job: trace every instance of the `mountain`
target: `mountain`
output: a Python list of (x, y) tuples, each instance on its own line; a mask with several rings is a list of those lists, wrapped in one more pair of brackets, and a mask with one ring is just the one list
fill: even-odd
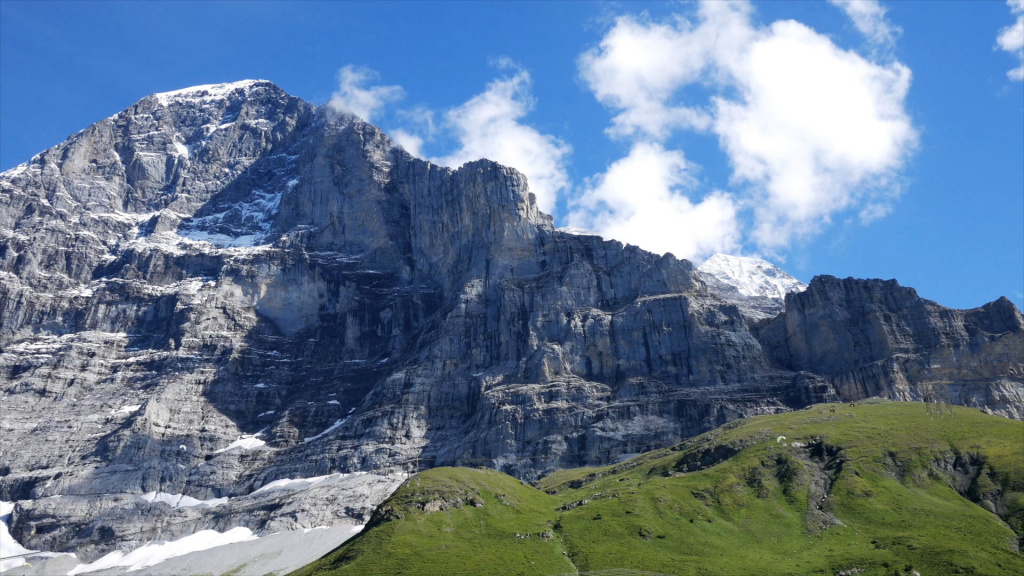
[(377, 511), (361, 535), (293, 576), (334, 576), (377, 574), (496, 576), (626, 572), (689, 575), (861, 574), (865, 575), (956, 574), (1016, 575), (1024, 571), (1020, 545), (1024, 531), (1024, 460), (1019, 451), (1024, 424), (957, 407), (952, 418), (930, 418), (919, 403), (871, 402), (849, 405), (817, 405), (808, 410), (745, 419), (677, 445), (609, 466), (558, 471), (532, 486), (488, 469), (437, 468), (406, 482)]
[(721, 254), (715, 254), (697, 268), (702, 274), (713, 277), (726, 284), (733, 286), (742, 296), (770, 298), (784, 301), (786, 293), (805, 291), (807, 285), (802, 283), (771, 263), (761, 259)]
[(739, 418), (790, 411), (818, 402), (881, 396), (904, 400), (935, 396), (1011, 418), (1024, 418), (1024, 316), (1005, 298), (973, 310), (952, 310), (926, 300), (894, 281), (816, 277), (804, 292), (787, 294), (776, 315), (743, 305), (687, 262), (588, 234), (559, 231), (538, 208), (522, 174), (484, 159), (450, 170), (411, 156), (370, 123), (292, 97), (268, 81), (244, 81), (151, 95), (0, 176), (0, 501), (14, 503), (7, 521), (12, 537), (26, 549), (76, 553), (79, 564), (134, 549), (154, 540), (178, 541), (204, 529), (239, 537), (365, 523), (376, 506), (412, 472), (440, 465), (488, 466), (527, 480), (564, 468), (607, 464), (632, 454), (670, 445)]
[(754, 258), (721, 254), (716, 254), (699, 266), (698, 271), (709, 288), (722, 298), (737, 305), (749, 318), (766, 318), (775, 316), (784, 310), (786, 294), (804, 291), (807, 286), (776, 266), (764, 260)]

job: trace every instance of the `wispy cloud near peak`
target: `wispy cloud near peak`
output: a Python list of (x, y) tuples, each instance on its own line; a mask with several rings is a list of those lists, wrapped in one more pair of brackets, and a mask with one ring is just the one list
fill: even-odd
[(366, 87), (366, 84), (379, 79), (379, 75), (369, 68), (347, 65), (340, 70), (338, 75), (339, 87), (330, 100), (329, 105), (338, 112), (350, 113), (360, 117), (367, 122), (371, 122), (376, 111), (388, 104), (404, 98), (404, 90), (399, 86), (389, 86), (379, 85)]

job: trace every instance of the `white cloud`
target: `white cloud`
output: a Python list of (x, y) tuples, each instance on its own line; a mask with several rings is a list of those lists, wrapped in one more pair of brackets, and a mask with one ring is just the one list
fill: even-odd
[(835, 213), (857, 204), (859, 200), (877, 205), (870, 212), (876, 214), (884, 213), (884, 204), (892, 195), (894, 175), (916, 143), (916, 134), (903, 108), (911, 77), (910, 70), (898, 62), (884, 67), (835, 46), (829, 39), (794, 21), (778, 21), (753, 42), (741, 61), (730, 63), (741, 95), (738, 101), (717, 97), (714, 130), (732, 162), (734, 181), (753, 184), (755, 226), (751, 238), (766, 250), (788, 246), (794, 238), (815, 232)]
[(445, 114), (446, 126), (453, 130), (459, 142), (459, 149), (445, 156), (432, 159), (435, 163), (456, 168), (469, 161), (486, 158), (517, 169), (527, 176), (531, 192), (536, 195), (539, 207), (550, 214), (555, 208), (558, 193), (568, 187), (569, 181), (566, 166), (571, 148), (556, 137), (544, 134), (520, 121), (532, 108), (533, 100), (530, 89), (531, 79), (525, 70), (517, 70), (513, 75), (497, 79), (488, 84), (485, 91)]
[(1008, 77), (1013, 80), (1024, 81), (1024, 0), (1007, 0), (1011, 13), (1017, 16), (1015, 23), (1002, 29), (997, 39), (998, 46), (1003, 50), (1017, 56), (1021, 63), (1020, 66), (1007, 72)]
[(868, 41), (877, 46), (890, 48), (902, 30), (892, 25), (885, 16), (887, 10), (879, 4), (878, 0), (829, 0), (829, 2), (843, 10), (852, 21), (854, 25), (858, 30)]
[(435, 112), (423, 106), (418, 106), (411, 109), (399, 110), (396, 115), (406, 127), (389, 131), (390, 138), (412, 155), (416, 157), (422, 157), (424, 144), (429, 141), (433, 141), (437, 130), (434, 119)]
[[(654, 250), (668, 249), (679, 255), (702, 253), (700, 247), (738, 244), (735, 211), (748, 212), (753, 226), (745, 235), (762, 250), (773, 252), (789, 246), (795, 239), (817, 233), (838, 211), (857, 210), (863, 222), (885, 215), (899, 192), (897, 172), (916, 144), (917, 135), (903, 107), (911, 78), (910, 70), (897, 61), (881, 64), (836, 46), (829, 38), (793, 20), (779, 21), (766, 28), (753, 25), (749, 3), (702, 2), (693, 23), (679, 16), (661, 23), (625, 16), (617, 19), (598, 47), (585, 53), (579, 61), (581, 75), (600, 102), (617, 111), (608, 134), (635, 140), (630, 156), (612, 166), (595, 189), (587, 191), (574, 218), (580, 223), (607, 233), (613, 229), (647, 238), (641, 246)], [(713, 191), (691, 207), (714, 206), (720, 239), (708, 238), (715, 230), (691, 226), (693, 239), (664, 224), (663, 211), (644, 209), (650, 205), (665, 206), (672, 202), (640, 202), (614, 196), (643, 194), (639, 186), (611, 186), (608, 176), (640, 162), (633, 156), (645, 150), (667, 163), (661, 174), (673, 174), (672, 150), (651, 153), (650, 142), (662, 142), (680, 129), (713, 131), (732, 165), (733, 196)], [(877, 37), (884, 22), (884, 11), (876, 4), (843, 9), (861, 11)], [(677, 198), (680, 194), (665, 196), (665, 178), (641, 181), (658, 189), (653, 198)], [(707, 102), (693, 102), (691, 85), (710, 93)], [(685, 111), (699, 111), (706, 121), (684, 120)], [(629, 225), (616, 226), (615, 220), (626, 215)], [(689, 191), (690, 198), (700, 197), (697, 190)], [(691, 213), (681, 203), (680, 214)]]
[(676, 129), (706, 130), (711, 124), (711, 116), (699, 107), (687, 106), (671, 101), (674, 94), (683, 86), (701, 80), (710, 70), (717, 54), (730, 55), (747, 43), (753, 31), (742, 24), (750, 11), (749, 4), (743, 3), (709, 2), (700, 5), (699, 16), (704, 23), (696, 28), (680, 15), (665, 23), (652, 22), (646, 17), (621, 16), (597, 46), (581, 55), (578, 62), (581, 76), (601, 103), (621, 111), (613, 119), (608, 134), (614, 137), (634, 136), (664, 140)]
[(414, 157), (420, 157), (422, 152), (422, 147), (424, 143), (423, 138), (403, 129), (396, 129), (389, 132), (390, 138)]
[(717, 191), (704, 197), (700, 202), (693, 203), (685, 192), (695, 189), (696, 183), (688, 173), (688, 164), (680, 151), (667, 150), (657, 143), (636, 143), (626, 157), (614, 162), (570, 207), (569, 226), (597, 231), (603, 236), (634, 244), (657, 253), (671, 252), (679, 258), (698, 259), (720, 252), (732, 252), (739, 248), (740, 234), (735, 203), (728, 194)]
[(417, 106), (411, 109), (399, 110), (396, 115), (408, 125), (415, 126), (415, 130), (420, 133), (425, 135), (427, 140), (433, 139), (437, 129), (435, 122), (435, 112), (423, 106)]
[[(639, 132), (658, 139), (666, 138), (672, 129), (693, 127), (706, 128), (710, 123), (709, 117), (697, 110), (681, 106), (672, 107), (666, 104), (673, 92), (681, 85), (696, 80), (705, 66), (704, 48), (695, 37), (681, 34), (673, 25), (639, 21), (628, 15), (618, 19), (615, 25), (602, 40), (599, 46), (584, 53), (579, 60), (580, 75), (588, 84), (599, 101), (607, 106), (624, 110), (613, 118), (613, 125), (608, 131), (610, 135), (629, 136)], [(679, 57), (660, 57), (676, 53)], [(679, 25), (686, 26), (685, 21), (678, 21)]]
[(367, 68), (347, 65), (338, 72), (339, 90), (332, 95), (329, 104), (335, 111), (354, 114), (367, 122), (371, 122), (374, 113), (387, 104), (401, 99), (404, 95), (403, 89), (399, 86), (376, 86), (364, 87), (367, 83), (378, 79), (377, 73)]

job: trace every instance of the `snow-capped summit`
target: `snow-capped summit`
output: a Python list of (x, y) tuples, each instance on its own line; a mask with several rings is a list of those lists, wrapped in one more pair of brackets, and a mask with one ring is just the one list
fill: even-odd
[(186, 88), (152, 95), (162, 104), (166, 105), (175, 101), (200, 100), (207, 101), (218, 100), (226, 98), (236, 91), (246, 92), (255, 86), (261, 85), (274, 86), (271, 82), (264, 80), (243, 80), (234, 82), (205, 85), (199, 85)]
[(726, 284), (735, 287), (741, 295), (752, 297), (763, 297), (784, 300), (787, 293), (806, 290), (807, 285), (801, 282), (770, 262), (755, 258), (720, 254), (716, 254), (703, 263), (698, 269), (702, 274), (709, 275)]

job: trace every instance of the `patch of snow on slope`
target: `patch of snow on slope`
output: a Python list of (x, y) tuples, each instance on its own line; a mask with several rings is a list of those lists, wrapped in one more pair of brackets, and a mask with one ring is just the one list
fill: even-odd
[(251, 234), (236, 236), (232, 236), (224, 234), (209, 233), (204, 231), (188, 231), (184, 236), (190, 240), (201, 242), (206, 242), (220, 248), (229, 248), (252, 247), (258, 244), (261, 238)]
[(212, 453), (216, 454), (228, 451), (237, 448), (244, 450), (249, 450), (265, 446), (266, 442), (254, 436), (242, 436), (224, 448), (215, 451)]
[(34, 551), (25, 548), (17, 542), (9, 532), (8, 524), (15, 505), (13, 502), (0, 501), (0, 573), (27, 564), (27, 558), (49, 558), (61, 555), (56, 553)]
[(339, 524), (329, 527), (301, 528), (262, 536), (257, 539), (226, 545), (173, 558), (154, 566), (146, 568), (140, 572), (148, 576), (180, 576), (184, 574), (231, 574), (237, 576), (263, 576), (271, 574), (288, 574), (326, 554), (359, 533), (362, 527), (345, 524)]
[(265, 241), (271, 230), (275, 218), (278, 213), (282, 196), (282, 192), (270, 193), (261, 190), (253, 190), (250, 196), (243, 202), (232, 204), (222, 211), (204, 216), (191, 218), (182, 223), (178, 233), (184, 238), (195, 241), (208, 242), (220, 248), (235, 247), (252, 247)]
[(314, 436), (308, 438), (304, 438), (302, 442), (307, 443), (313, 441), (322, 437), (337, 429), (341, 426), (347, 421), (348, 417), (344, 418), (336, 421), (329, 427), (320, 433)]
[(0, 521), (0, 558), (0, 572), (9, 570), (25, 564), (25, 560), (21, 555), (33, 552), (23, 547), (10, 535), (6, 523)]
[(129, 571), (140, 569), (157, 564), (171, 558), (194, 552), (234, 543), (256, 539), (251, 530), (243, 527), (237, 527), (222, 533), (212, 530), (203, 530), (175, 541), (166, 542), (162, 541), (147, 544), (127, 554), (119, 551), (112, 552), (94, 562), (77, 566), (66, 575), (71, 576), (114, 567), (127, 567)]
[(250, 494), (253, 495), (275, 491), (294, 491), (303, 490), (327, 483), (333, 483), (348, 478), (366, 475), (366, 472), (355, 472), (350, 474), (343, 473), (339, 473), (302, 479), (293, 479), (287, 478), (274, 481), (267, 484)]
[(716, 254), (703, 263), (697, 270), (703, 274), (709, 275), (726, 284), (733, 286), (744, 296), (774, 298), (782, 301), (787, 293), (804, 291), (807, 286), (770, 262), (755, 258)]
[(204, 500), (199, 500), (195, 498), (180, 494), (173, 494), (161, 492), (149, 492), (140, 497), (148, 502), (162, 502), (167, 504), (172, 508), (203, 507), (215, 507), (227, 503), (229, 499), (226, 497)]
[(0, 521), (5, 523), (8, 521), (8, 517), (13, 511), (15, 504), (12, 502), (0, 501)]

